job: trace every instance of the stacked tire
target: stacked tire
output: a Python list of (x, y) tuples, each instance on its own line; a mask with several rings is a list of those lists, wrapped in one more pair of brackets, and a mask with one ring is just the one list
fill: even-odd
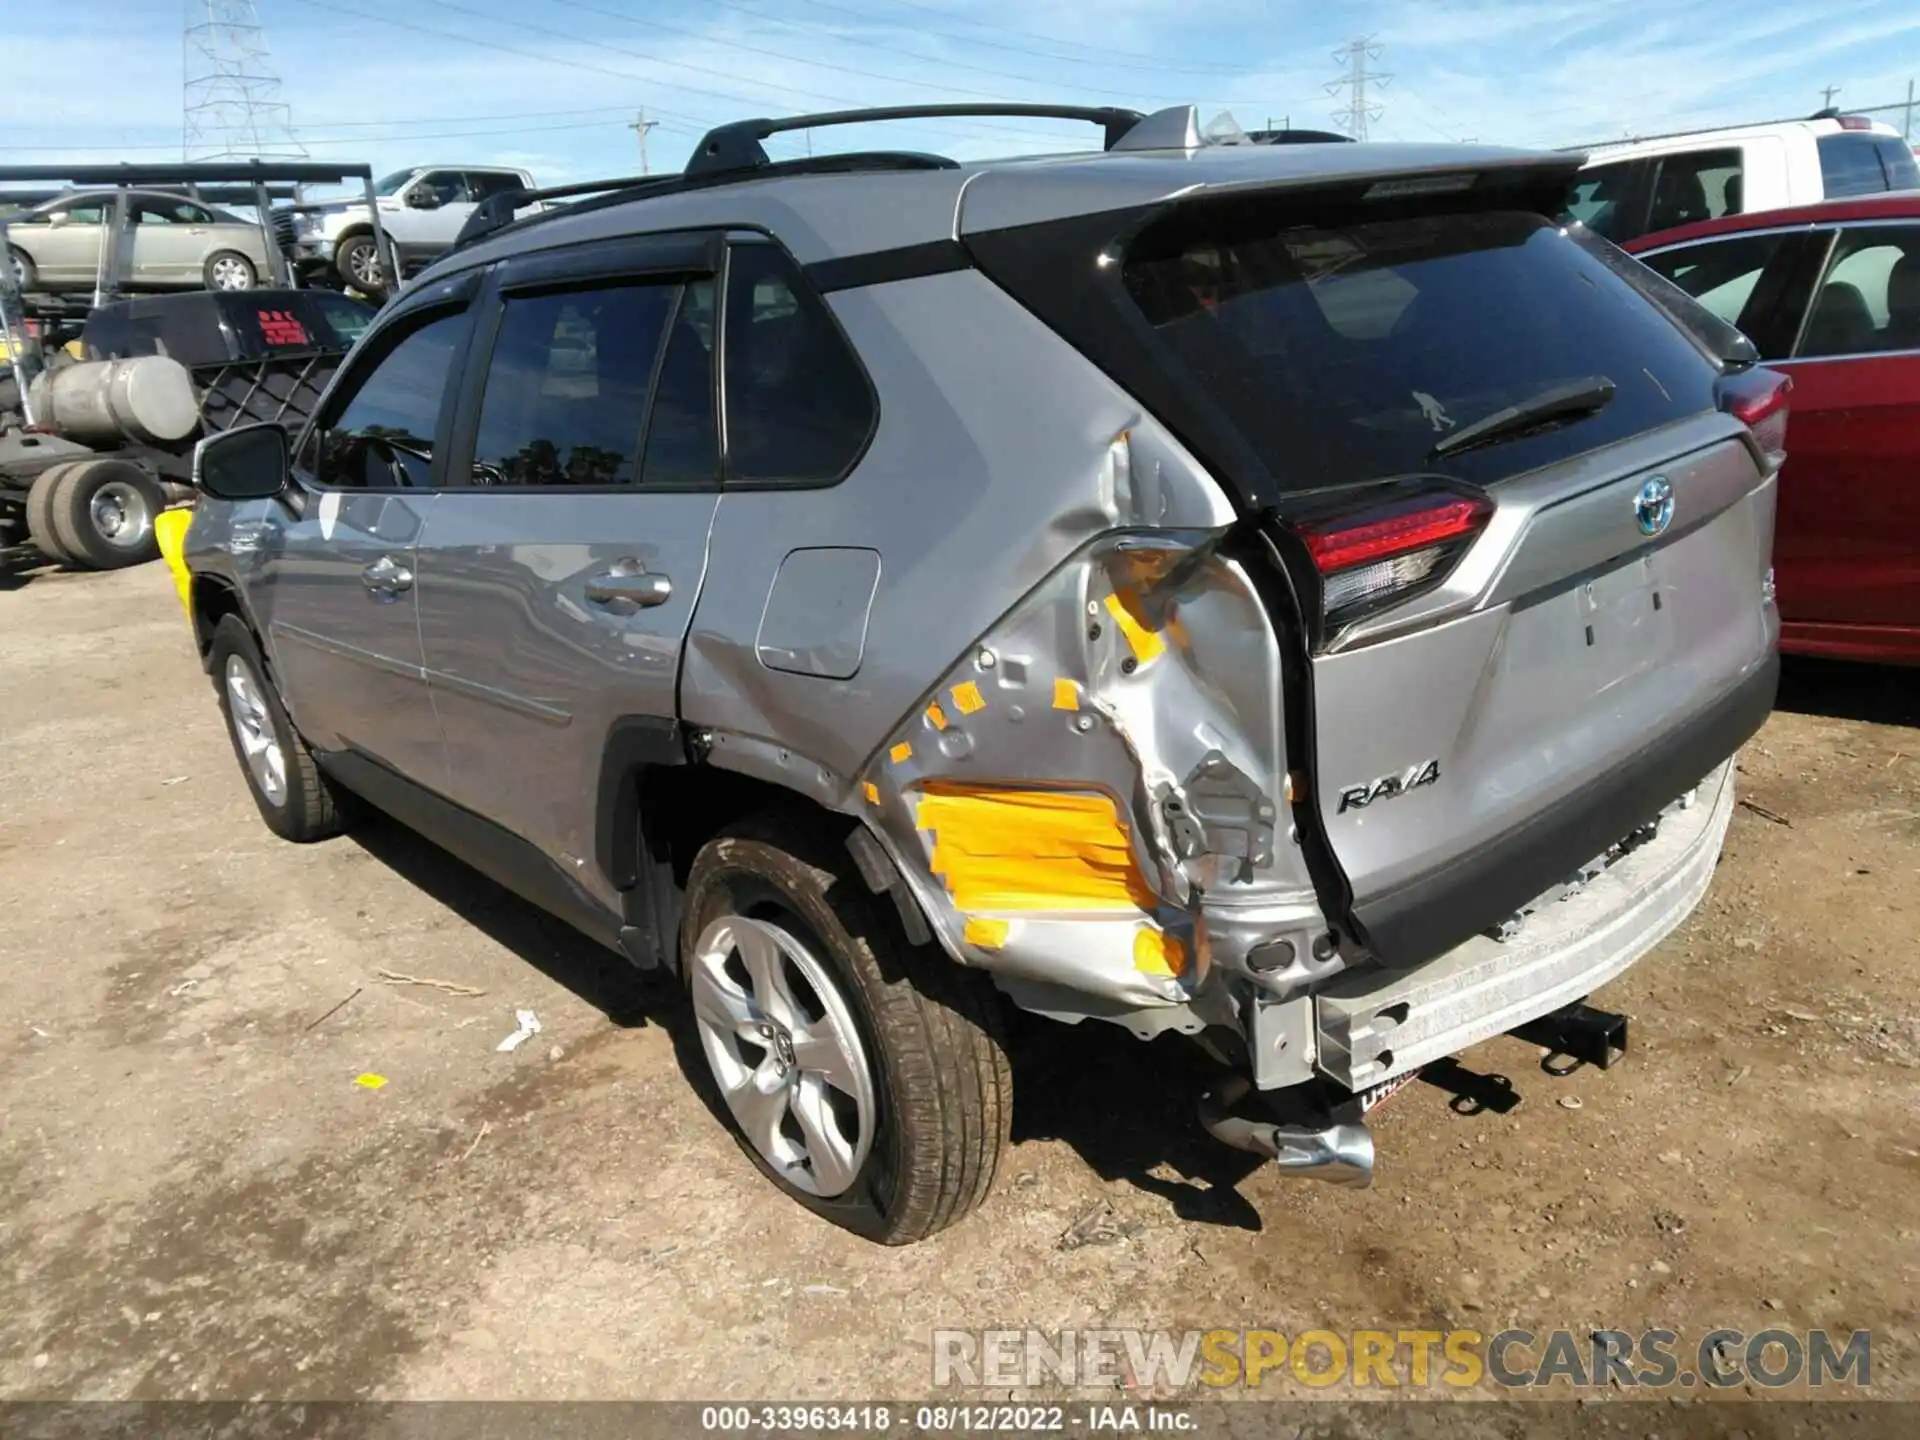
[(26, 503), (28, 528), (34, 543), (49, 559), (79, 568), (116, 569), (156, 559), (160, 552), (153, 522), (166, 503), (161, 489), (148, 473), (130, 461), (109, 456), (64, 463), (44, 471), (35, 481)]

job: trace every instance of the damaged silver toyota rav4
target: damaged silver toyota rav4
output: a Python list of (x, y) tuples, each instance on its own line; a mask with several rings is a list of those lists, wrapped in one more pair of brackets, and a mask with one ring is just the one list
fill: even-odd
[[(1194, 1037), (1233, 1071), (1198, 1104), (1208, 1129), (1297, 1173), (1366, 1184), (1374, 1162), (1364, 1111), (1431, 1061), (1515, 1029), (1604, 1062), (1624, 1036), (1584, 999), (1675, 928), (1707, 888), (1733, 805), (1732, 756), (1771, 708), (1777, 627), (1768, 565), (1788, 390), (1736, 333), (1611, 246), (1556, 218), (1581, 157), (1470, 147), (1251, 143), (1202, 135), (1192, 112), (951, 107), (740, 122), (707, 135), (683, 175), (508, 195), (384, 310), (300, 434), (253, 426), (204, 441), (188, 553), (196, 634), (261, 815), (291, 841), (328, 836), (369, 801), (688, 993), (701, 1048), (745, 1151), (774, 1182), (821, 1215), (882, 1242), (911, 1242), (956, 1221), (988, 1194), (1011, 1113), (998, 1007)], [(778, 130), (954, 113), (1049, 114), (1104, 126), (1101, 151), (971, 164), (893, 151), (770, 162), (760, 142)]]

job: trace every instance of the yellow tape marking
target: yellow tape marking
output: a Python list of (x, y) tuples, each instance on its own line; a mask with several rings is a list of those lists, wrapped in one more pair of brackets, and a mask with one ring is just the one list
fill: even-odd
[(891, 761), (895, 764), (900, 764), (911, 758), (913, 753), (911, 745), (905, 740), (894, 745), (889, 752)]
[(388, 1082), (386, 1077), (371, 1072), (358, 1075), (353, 1082), (357, 1086), (371, 1090), (377, 1090), (385, 1086)]
[(976, 683), (970, 680), (952, 688), (951, 694), (956, 708), (964, 715), (971, 714), (985, 707), (985, 701)]
[(946, 730), (948, 723), (947, 718), (937, 701), (929, 705), (925, 713), (928, 721), (937, 730)]
[(1160, 655), (1166, 649), (1164, 640), (1146, 625), (1143, 617), (1135, 613), (1137, 599), (1129, 592), (1117, 592), (1106, 596), (1105, 606), (1126, 640), (1136, 660), (1143, 665)]
[(1176, 979), (1187, 971), (1188, 958), (1184, 944), (1178, 938), (1149, 927), (1136, 932), (1133, 954), (1135, 968), (1144, 973)]
[(1111, 798), (1101, 794), (1031, 789), (994, 789), (935, 782), (920, 791), (915, 823), (935, 835), (930, 867), (943, 879), (959, 910), (970, 912), (1105, 910), (1128, 911), (1151, 910), (1157, 901), (1134, 856), (1128, 829)]
[(866, 782), (863, 787), (864, 796), (868, 803), (876, 805), (880, 803), (880, 793), (877, 785), (871, 782)]
[(191, 576), (184, 557), (185, 536), (193, 517), (192, 508), (176, 508), (163, 511), (154, 519), (154, 530), (159, 549), (170, 572), (184, 612), (191, 621)]
[(1004, 945), (1010, 930), (1009, 922), (1001, 919), (970, 917), (965, 921), (964, 938), (966, 943), (987, 949), (997, 949)]
[(1065, 711), (1076, 711), (1079, 707), (1079, 690), (1075, 681), (1065, 678), (1055, 678), (1053, 690), (1053, 708)]

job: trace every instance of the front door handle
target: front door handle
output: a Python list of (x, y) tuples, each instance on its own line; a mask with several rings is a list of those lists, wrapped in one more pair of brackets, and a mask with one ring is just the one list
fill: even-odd
[(589, 601), (618, 609), (655, 607), (671, 599), (672, 589), (669, 577), (655, 573), (627, 573), (617, 569), (594, 577), (585, 584), (585, 596)]
[(409, 568), (397, 562), (390, 556), (383, 556), (361, 571), (364, 586), (376, 596), (391, 598), (411, 589), (414, 577)]

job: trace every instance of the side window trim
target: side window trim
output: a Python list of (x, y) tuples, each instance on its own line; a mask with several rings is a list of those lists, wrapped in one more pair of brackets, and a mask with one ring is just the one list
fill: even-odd
[(466, 385), (476, 321), (474, 298), (481, 277), (471, 271), (432, 288), (370, 330), (356, 346), (352, 363), (342, 368), (321, 404), (316, 407), (292, 446), (291, 480), (314, 495), (340, 490), (350, 493), (356, 488), (325, 485), (302, 467), (301, 458), (314, 438), (362, 388), (366, 379), (410, 336), (428, 324), (461, 313), (469, 319), (467, 342), (456, 349), (453, 365), (443, 390), (435, 427), (431, 485), (417, 488), (414, 493), (434, 493), (448, 488), (448, 453), (458, 401)]
[(474, 321), (467, 348), (467, 360), (456, 395), (442, 481), (446, 490), (472, 490), (471, 476), (480, 411), (504, 313), (504, 297), (499, 284), (500, 263), (485, 268), (472, 307)]
[[(486, 267), (473, 307), (475, 318), (445, 454), (447, 464), (437, 488), (501, 494), (543, 493), (561, 488), (541, 485), (477, 486), (472, 483), (472, 469), (486, 389), (508, 302), (515, 297), (587, 287), (598, 281), (674, 284), (678, 291), (650, 371), (635, 462), (643, 465), (652, 424), (655, 397), (676, 321), (687, 298), (688, 281), (711, 277), (715, 286), (716, 318), (723, 302), (725, 247), (722, 232), (704, 230), (625, 237), (509, 257)], [(708, 492), (723, 488), (719, 472), (712, 482), (695, 486), (649, 487), (644, 479), (610, 486), (567, 486), (570, 495)], [(717, 317), (715, 350), (710, 362), (710, 379), (719, 405), (720, 344)], [(724, 424), (716, 410), (716, 427)]]

